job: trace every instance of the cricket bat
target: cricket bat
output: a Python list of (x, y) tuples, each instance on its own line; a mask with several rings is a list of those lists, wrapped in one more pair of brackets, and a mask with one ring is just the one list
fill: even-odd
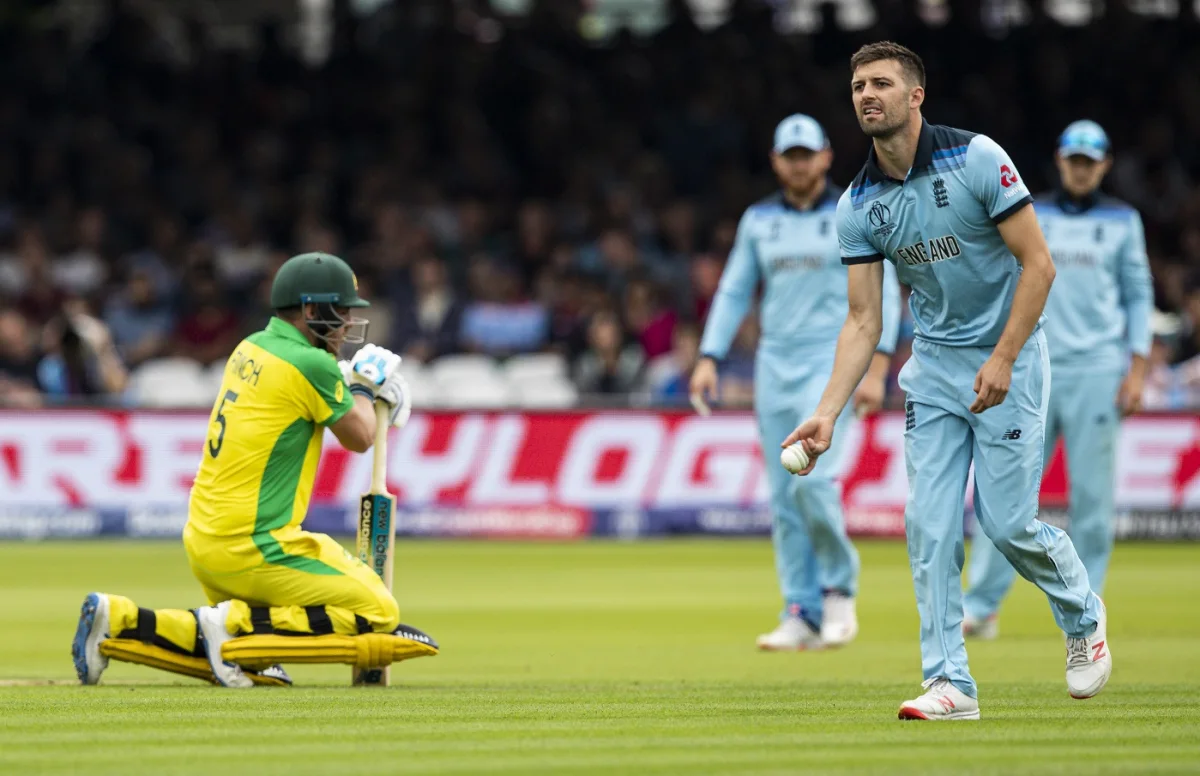
[[(387, 491), (386, 479), (387, 437), (389, 426), (389, 407), (385, 402), (377, 400), (374, 405), (376, 426), (373, 448), (373, 464), (370, 490), (361, 496), (356, 543), (357, 557), (380, 576), (389, 591), (393, 590), (394, 559), (393, 554), (395, 526), (394, 521), (395, 497)], [(352, 680), (354, 686), (390, 686), (390, 666), (378, 668), (353, 669)]]

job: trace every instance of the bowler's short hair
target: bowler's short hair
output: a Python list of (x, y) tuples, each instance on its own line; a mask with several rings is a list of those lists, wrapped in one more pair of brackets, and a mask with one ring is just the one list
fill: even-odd
[(899, 62), (907, 80), (924, 88), (925, 84), (925, 70), (922, 59), (914, 52), (906, 47), (890, 41), (882, 41), (865, 45), (858, 50), (851, 58), (850, 64), (852, 72), (864, 65), (879, 61), (894, 60)]

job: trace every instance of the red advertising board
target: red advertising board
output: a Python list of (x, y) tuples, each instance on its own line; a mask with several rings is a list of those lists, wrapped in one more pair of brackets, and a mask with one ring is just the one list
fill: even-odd
[[(411, 520), (440, 520), (444, 524), (434, 532), (478, 535), (523, 533), (512, 515), (527, 515), (537, 535), (575, 535), (592, 532), (594, 515), (625, 510), (704, 511), (710, 521), (766, 508), (766, 465), (778, 465), (774, 452), (765, 463), (759, 451), (755, 422), (749, 413), (719, 413), (710, 417), (649, 411), (546, 413), (418, 413), (390, 438), (388, 483)], [(189, 412), (48, 410), (36, 412), (0, 411), (0, 517), (31, 509), (183, 509), (208, 431), (206, 414)], [(1122, 425), (1116, 489), (1118, 507), (1130, 510), (1200, 510), (1200, 416), (1163, 415), (1133, 418)], [(855, 425), (844, 440), (848, 456), (843, 478), (848, 527), (855, 534), (898, 534), (906, 491), (903, 445), (904, 420), (901, 414), (884, 414)], [(349, 454), (329, 436), (318, 471), (313, 508), (350, 508), (369, 482), (370, 457)], [(1062, 450), (1049, 465), (1041, 493), (1044, 507), (1062, 506), (1068, 489)]]

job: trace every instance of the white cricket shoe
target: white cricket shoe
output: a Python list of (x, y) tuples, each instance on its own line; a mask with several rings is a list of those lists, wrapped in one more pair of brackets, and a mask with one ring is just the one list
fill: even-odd
[(110, 636), (109, 603), (106, 595), (94, 592), (88, 595), (83, 603), (75, 635), (72, 644), (72, 656), (77, 676), (83, 685), (96, 685), (110, 660), (99, 652), (99, 644)]
[(760, 635), (757, 639), (757, 645), (760, 650), (767, 651), (799, 651), (819, 649), (824, 646), (818, 634), (806, 623), (800, 617), (788, 616), (781, 620), (779, 626), (772, 632)]
[(829, 593), (823, 597), (823, 615), (820, 636), (821, 640), (825, 645), (837, 647), (849, 644), (856, 636), (858, 632), (855, 598), (838, 593)]
[(981, 619), (968, 616), (964, 617), (962, 628), (964, 637), (973, 639), (987, 641), (994, 640), (999, 636), (998, 615), (993, 614)]
[(1101, 600), (1101, 610), (1096, 629), (1092, 635), (1084, 638), (1067, 638), (1067, 652), (1066, 675), (1069, 692), (1072, 698), (1085, 699), (1095, 696), (1103, 689), (1111, 675), (1112, 669), (1112, 658), (1106, 635), (1106, 608)]
[(225, 601), (217, 605), (202, 607), (196, 610), (197, 622), (211, 668), (216, 679), (223, 687), (242, 688), (249, 688), (254, 686), (253, 682), (237, 664), (224, 660), (222, 656), (222, 645), (234, 637), (228, 631), (225, 624), (232, 601)]
[(948, 680), (942, 677), (936, 677), (926, 681), (921, 685), (927, 691), (918, 698), (904, 702), (899, 709), (898, 718), (902, 720), (927, 720), (936, 721), (959, 720), (980, 720), (979, 704), (977, 700), (966, 695), (960, 691)]

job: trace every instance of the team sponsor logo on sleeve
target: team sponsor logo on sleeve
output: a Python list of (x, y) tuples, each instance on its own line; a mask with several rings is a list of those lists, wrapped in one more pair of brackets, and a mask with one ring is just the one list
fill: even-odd
[(1009, 164), (1002, 164), (1000, 167), (1000, 181), (1003, 188), (1007, 189), (1019, 183), (1019, 179)]

